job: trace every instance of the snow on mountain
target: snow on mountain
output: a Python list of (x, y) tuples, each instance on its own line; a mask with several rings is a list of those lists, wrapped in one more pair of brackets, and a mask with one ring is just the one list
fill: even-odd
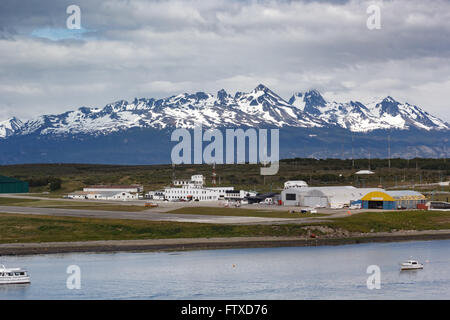
[(57, 115), (44, 115), (24, 123), (15, 117), (0, 123), (0, 138), (6, 138), (12, 135), (21, 135), (34, 134), (51, 135), (88, 134), (101, 135), (133, 128), (158, 128), (176, 127), (193, 128), (200, 123), (205, 127), (230, 127), (243, 126), (260, 127), (264, 126), (309, 128), (314, 127), (338, 126), (356, 132), (366, 132), (378, 129), (401, 129), (406, 130), (413, 127), (426, 130), (446, 130), (450, 129), (448, 124), (413, 105), (398, 102), (389, 96), (381, 101), (365, 105), (355, 101), (345, 103), (327, 102), (317, 90), (311, 90), (304, 93), (297, 92), (287, 101), (265, 86), (261, 84), (249, 93), (238, 92), (233, 96), (222, 89), (215, 95), (199, 92), (192, 94), (184, 93), (163, 99), (143, 98), (129, 102), (122, 100), (109, 104), (102, 108), (90, 108), (84, 107)]
[(322, 121), (304, 113), (291, 105), (265, 86), (259, 85), (249, 93), (236, 93), (234, 97), (222, 89), (215, 96), (201, 92), (193, 94), (185, 93), (163, 99), (136, 99), (131, 103), (121, 100), (101, 108), (83, 108), (57, 115), (44, 115), (22, 125), (21, 134), (37, 133), (42, 134), (57, 134), (61, 135), (82, 133), (95, 134), (105, 134), (137, 127), (149, 127), (156, 128), (177, 127), (192, 128), (201, 123), (205, 127), (234, 126), (273, 126), (280, 127), (284, 126), (315, 127), (326, 125)]
[(3, 121), (0, 122), (0, 138), (5, 138), (14, 134), (19, 131), (23, 124), (21, 120), (20, 120), (15, 117), (10, 118), (10, 119)]
[(299, 92), (297, 92), (289, 99), (288, 103), (303, 111), (305, 107), (305, 102), (303, 98), (303, 93)]
[(450, 129), (449, 124), (431, 115), (420, 108), (406, 103), (401, 103), (388, 96), (381, 101), (372, 103), (365, 105), (357, 101), (351, 101), (347, 103), (328, 102), (314, 89), (303, 94), (297, 93), (292, 96), (289, 101), (292, 105), (297, 106), (306, 113), (316, 116), (330, 125), (334, 124), (354, 132), (366, 132), (378, 129), (397, 129), (406, 130), (411, 128), (415, 128), (427, 130), (446, 130)]
[(441, 130), (442, 129), (449, 129), (449, 124), (433, 116), (416, 106), (405, 103), (401, 103), (388, 96), (378, 103), (369, 104), (368, 107), (372, 114), (373, 114), (382, 121), (388, 124), (392, 127), (400, 129), (405, 129), (411, 127), (428, 130), (435, 129)]
[(324, 122), (300, 110), (287, 102), (264, 85), (260, 84), (251, 93), (244, 93), (238, 92), (235, 96), (235, 102), (240, 110), (254, 119), (258, 122), (273, 125), (279, 127), (287, 126), (308, 127), (320, 127), (324, 126)]

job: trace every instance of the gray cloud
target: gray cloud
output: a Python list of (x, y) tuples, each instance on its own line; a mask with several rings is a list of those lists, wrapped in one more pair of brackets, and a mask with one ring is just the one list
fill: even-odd
[[(181, 92), (198, 91), (214, 92), (224, 87), (227, 91), (250, 90), (261, 82), (287, 98), (294, 92), (315, 88), (321, 90), (327, 98), (339, 100), (356, 99), (364, 101), (388, 95), (422, 106), (428, 111), (449, 121), (447, 92), (450, 88), (450, 2), (437, 0), (432, 2), (399, 0), (380, 2), (382, 29), (370, 31), (366, 27), (366, 7), (374, 1), (235, 1), (225, 0), (197, 1), (142, 1), (138, 0), (90, 1), (23, 1), (19, 2), (6, 0), (0, 3), (0, 119), (15, 115), (25, 119), (38, 114), (61, 112), (82, 106), (101, 106), (118, 99), (138, 97), (163, 97)], [(57, 30), (66, 27), (66, 7), (71, 4), (80, 5), (82, 27), (89, 30), (78, 39), (52, 40), (34, 36), (44, 29)]]

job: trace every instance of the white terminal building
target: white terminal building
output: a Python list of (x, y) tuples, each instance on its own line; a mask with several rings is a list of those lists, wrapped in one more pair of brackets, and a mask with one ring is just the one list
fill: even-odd
[(94, 185), (83, 188), (84, 193), (85, 192), (107, 192), (105, 191), (112, 192), (123, 192), (136, 193), (140, 193), (144, 191), (144, 187), (142, 185), (134, 184), (132, 185)]
[(114, 200), (118, 201), (135, 200), (139, 200), (139, 195), (143, 190), (143, 185), (95, 185), (84, 188), (83, 191), (76, 191), (67, 195), (67, 198), (74, 199), (102, 200)]
[(152, 191), (147, 194), (148, 198), (156, 200), (167, 200), (171, 201), (178, 200), (208, 201), (227, 200), (240, 200), (247, 196), (251, 196), (256, 194), (255, 192), (251, 192), (240, 190), (234, 190), (234, 187), (204, 187), (205, 179), (203, 175), (193, 175), (190, 180), (174, 180), (173, 183), (174, 187), (167, 187), (163, 190), (156, 191)]

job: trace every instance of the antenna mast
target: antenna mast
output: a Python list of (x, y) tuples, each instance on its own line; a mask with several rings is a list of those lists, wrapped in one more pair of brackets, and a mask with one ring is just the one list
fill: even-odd
[(175, 163), (173, 163), (172, 166), (172, 181), (171, 185), (173, 186), (175, 182), (176, 177), (175, 176)]
[(391, 141), (390, 132), (388, 135), (388, 166), (390, 170), (391, 168), (391, 146), (390, 139)]
[(354, 137), (352, 133), (352, 168), (353, 170), (355, 166), (354, 153)]
[(212, 174), (212, 184), (215, 188), (216, 184), (216, 177), (215, 166), (215, 162), (213, 163)]

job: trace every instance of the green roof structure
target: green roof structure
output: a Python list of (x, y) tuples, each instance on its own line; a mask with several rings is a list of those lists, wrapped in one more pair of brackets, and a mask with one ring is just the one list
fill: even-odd
[(25, 182), (14, 178), (3, 176), (0, 175), (0, 193), (25, 193), (29, 192), (29, 187), (28, 182)]

